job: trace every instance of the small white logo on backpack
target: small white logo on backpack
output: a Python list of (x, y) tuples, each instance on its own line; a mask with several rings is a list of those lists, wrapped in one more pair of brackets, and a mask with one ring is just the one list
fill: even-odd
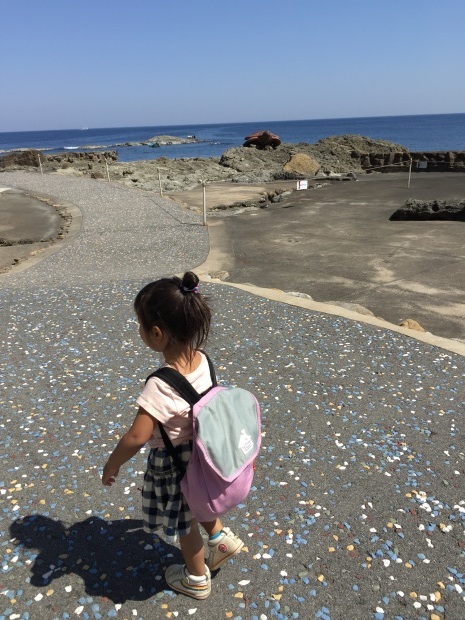
[(253, 442), (251, 436), (247, 434), (245, 429), (241, 429), (241, 435), (239, 441), (238, 448), (245, 454), (249, 453), (253, 448)]

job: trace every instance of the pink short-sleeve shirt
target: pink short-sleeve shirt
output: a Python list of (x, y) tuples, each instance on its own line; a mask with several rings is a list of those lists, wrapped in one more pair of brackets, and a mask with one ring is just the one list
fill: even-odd
[[(178, 445), (192, 439), (192, 424), (189, 404), (166, 383), (158, 377), (152, 377), (148, 381), (136, 402), (141, 407), (158, 421), (162, 423), (173, 445)], [(208, 362), (204, 354), (200, 352), (202, 359), (196, 370), (186, 375), (187, 378), (197, 392), (202, 393), (212, 386), (212, 384)], [(150, 448), (164, 447), (164, 443), (157, 424), (149, 442)]]

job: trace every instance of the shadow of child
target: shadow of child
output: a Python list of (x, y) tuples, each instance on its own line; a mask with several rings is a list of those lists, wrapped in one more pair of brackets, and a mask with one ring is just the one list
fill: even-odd
[(38, 514), (24, 517), (13, 522), (10, 527), (11, 534), (22, 547), (39, 550), (32, 567), (31, 584), (38, 587), (46, 586), (56, 579), (68, 574), (75, 574), (81, 577), (85, 585), (86, 592), (94, 596), (104, 596), (116, 603), (123, 603), (127, 600), (146, 600), (166, 587), (163, 576), (164, 570), (168, 564), (183, 560), (180, 551), (175, 547), (155, 536), (145, 533), (142, 528), (142, 521), (133, 519), (129, 520), (107, 521), (98, 517), (92, 517), (69, 526), (44, 516)]

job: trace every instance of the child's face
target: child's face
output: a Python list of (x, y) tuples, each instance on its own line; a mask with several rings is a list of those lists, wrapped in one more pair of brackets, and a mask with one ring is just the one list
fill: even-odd
[(150, 347), (149, 336), (144, 328), (140, 322), (139, 324), (139, 334), (141, 339), (146, 346)]

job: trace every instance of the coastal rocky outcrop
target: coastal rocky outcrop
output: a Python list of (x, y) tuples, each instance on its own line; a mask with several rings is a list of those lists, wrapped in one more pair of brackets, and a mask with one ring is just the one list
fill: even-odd
[(89, 171), (89, 166), (93, 163), (105, 166), (105, 163), (117, 162), (118, 158), (118, 151), (94, 152), (69, 152), (45, 155), (41, 151), (35, 150), (28, 150), (19, 152), (12, 152), (0, 158), (0, 169), (21, 169), (25, 167), (32, 167), (36, 168), (42, 165), (45, 171), (55, 171), (59, 169), (68, 169), (70, 165), (78, 167), (85, 165)]
[[(68, 152), (52, 155), (46, 155), (37, 151), (9, 154), (0, 158), (0, 169), (30, 166), (37, 168), (40, 160), (43, 172), (52, 172), (90, 176), (94, 178), (110, 178), (127, 186), (169, 193), (191, 189), (205, 182), (223, 181), (245, 184), (258, 184), (275, 181), (304, 179), (318, 175), (319, 179), (334, 178), (338, 175), (354, 176), (359, 173), (408, 170), (411, 162), (413, 171), (443, 169), (465, 172), (465, 152), (429, 153), (411, 153), (406, 147), (384, 140), (378, 140), (356, 135), (331, 136), (314, 143), (282, 143), (275, 148), (237, 147), (226, 150), (220, 158), (161, 158), (129, 162), (119, 162), (117, 151)], [(155, 136), (148, 140), (157, 145), (190, 141), (197, 141), (196, 137), (179, 138), (168, 136)]]
[(181, 137), (165, 135), (160, 135), (147, 139), (142, 145), (156, 146), (175, 145), (180, 145), (185, 144), (196, 143), (200, 142), (195, 135), (185, 137)]
[(405, 220), (440, 220), (465, 221), (465, 200), (452, 200), (446, 201), (442, 200), (422, 201), (414, 199), (410, 199), (405, 202), (403, 206), (396, 210), (389, 219), (392, 221)]
[(169, 145), (178, 145), (202, 142), (194, 135), (183, 137), (164, 135), (157, 135), (140, 142), (134, 142), (134, 141), (119, 143), (112, 145), (86, 145), (82, 147), (82, 150), (89, 150), (113, 148), (135, 147), (142, 146), (159, 147)]
[(0, 157), (0, 169), (20, 169), (26, 167), (38, 167), (41, 154), (39, 150), (30, 149), (30, 150), (14, 152), (9, 153)]

